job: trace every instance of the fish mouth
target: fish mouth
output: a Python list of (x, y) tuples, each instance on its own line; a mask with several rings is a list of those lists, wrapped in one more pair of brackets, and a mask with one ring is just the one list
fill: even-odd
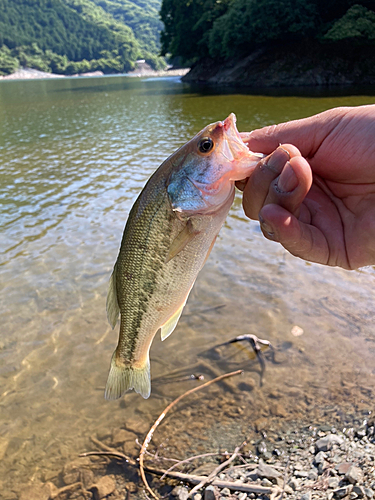
[(222, 122), (222, 126), (224, 130), (224, 140), (222, 149), (222, 153), (227, 160), (232, 161), (236, 160), (240, 157), (249, 152), (248, 148), (243, 141), (237, 129), (236, 124), (236, 117), (234, 113), (232, 113)]

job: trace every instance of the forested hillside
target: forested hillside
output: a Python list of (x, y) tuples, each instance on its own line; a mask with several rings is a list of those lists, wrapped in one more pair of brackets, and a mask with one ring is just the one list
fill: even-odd
[(262, 46), (277, 46), (287, 42), (289, 49), (291, 44), (312, 41), (316, 43), (330, 45), (350, 42), (360, 46), (375, 45), (375, 0), (195, 0), (162, 0), (161, 15), (165, 27), (161, 34), (162, 52), (189, 61), (202, 61), (208, 57), (224, 61), (233, 58), (243, 57)]
[(44, 71), (51, 71), (56, 73), (69, 74), (98, 70), (108, 73), (129, 71), (133, 68), (136, 60), (140, 58), (145, 59), (152, 67), (159, 68), (165, 65), (164, 60), (158, 56), (160, 50), (159, 41), (159, 34), (161, 27), (158, 11), (161, 1), (123, 0), (0, 0), (0, 74), (7, 74), (13, 72), (20, 66), (27, 66)]

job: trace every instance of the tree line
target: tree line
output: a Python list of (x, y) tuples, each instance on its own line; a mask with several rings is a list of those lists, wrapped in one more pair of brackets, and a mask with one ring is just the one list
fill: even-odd
[[(160, 0), (150, 0), (149, 6), (142, 0), (0, 0), (0, 74), (8, 74), (14, 72), (19, 66), (26, 66), (45, 71), (63, 74), (71, 74), (97, 70), (107, 73), (127, 72), (134, 68), (136, 59), (145, 59), (153, 68), (158, 69), (165, 66), (165, 60), (159, 56), (160, 48), (159, 42), (160, 22), (156, 6), (160, 5)], [(135, 31), (126, 23), (126, 19), (132, 19)], [(146, 9), (142, 17), (142, 8)]]
[(209, 57), (224, 60), (249, 54), (259, 46), (312, 40), (319, 43), (336, 44), (355, 43), (359, 46), (366, 44), (375, 44), (375, 0), (277, 0), (162, 0), (161, 18), (165, 26), (161, 33), (162, 54), (168, 54), (189, 63)]

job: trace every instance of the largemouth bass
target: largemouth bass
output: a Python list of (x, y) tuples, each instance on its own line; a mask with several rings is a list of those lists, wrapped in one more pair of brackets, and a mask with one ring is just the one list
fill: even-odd
[(124, 232), (118, 257), (111, 276), (107, 300), (107, 317), (113, 329), (121, 315), (119, 339), (117, 347), (112, 357), (105, 393), (106, 400), (120, 398), (127, 390), (133, 389), (145, 398), (149, 397), (151, 390), (149, 351), (155, 335), (160, 328), (163, 341), (174, 331), (190, 291), (214, 244), (215, 240), (233, 202), (235, 191), (234, 182), (249, 177), (262, 155), (252, 153), (242, 141), (235, 124), (236, 116), (232, 114), (224, 120), (209, 125), (162, 163), (149, 180), (131, 209)]

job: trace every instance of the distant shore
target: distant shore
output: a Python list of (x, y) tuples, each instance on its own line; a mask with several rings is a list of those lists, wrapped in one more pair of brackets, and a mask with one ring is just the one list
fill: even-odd
[[(30, 68), (22, 68), (9, 75), (4, 76), (0, 76), (0, 80), (18, 80), (41, 79), (57, 78), (76, 77), (95, 77), (104, 76), (103, 71), (97, 71), (86, 73), (70, 75), (64, 75), (45, 72)], [(147, 65), (138, 65), (134, 71), (125, 74), (122, 76), (141, 77), (155, 77), (178, 76), (182, 76), (186, 75), (190, 68), (173, 69), (156, 71)], [(115, 75), (106, 75), (109, 76), (118, 76), (117, 74)]]
[(262, 88), (277, 87), (321, 87), (351, 85), (375, 85), (375, 54), (373, 46), (362, 47), (359, 52), (355, 45), (344, 45), (340, 46), (311, 42), (298, 44), (293, 43), (276, 46), (265, 45), (246, 56), (231, 59), (227, 61), (210, 59), (205, 57), (193, 65), (190, 72), (182, 78), (184, 82), (198, 84), (217, 86), (233, 85), (237, 87)]

